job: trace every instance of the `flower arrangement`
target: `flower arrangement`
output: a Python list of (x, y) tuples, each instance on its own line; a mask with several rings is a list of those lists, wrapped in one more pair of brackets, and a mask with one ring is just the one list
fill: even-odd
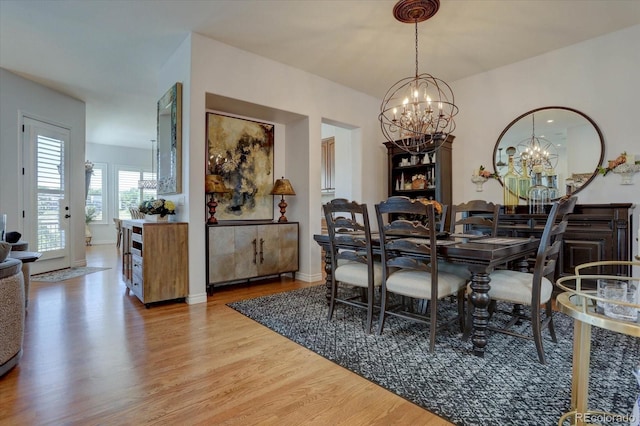
[(412, 181), (419, 180), (426, 180), (425, 175), (422, 174), (412, 175)]
[(90, 161), (86, 160), (85, 163), (85, 173), (88, 173), (93, 174), (94, 172), (94, 163), (93, 163)]
[(609, 160), (608, 163), (607, 167), (598, 167), (598, 172), (604, 176), (605, 176), (611, 171), (612, 171), (617, 167), (627, 162), (627, 156), (626, 152), (622, 152), (615, 160)]
[(498, 173), (489, 171), (482, 165), (480, 165), (480, 167), (476, 170), (474, 170), (473, 175), (474, 176), (478, 176), (482, 177), (486, 179), (495, 178), (493, 179), (498, 179), (499, 177)]
[(163, 199), (152, 199), (148, 201), (143, 201), (139, 206), (140, 212), (145, 214), (152, 215), (160, 215), (162, 218), (166, 215), (175, 215), (175, 204), (171, 201)]

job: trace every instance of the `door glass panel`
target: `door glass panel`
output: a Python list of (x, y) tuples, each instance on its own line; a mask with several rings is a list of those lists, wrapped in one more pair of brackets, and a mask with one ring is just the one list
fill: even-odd
[(44, 136), (38, 134), (37, 139), (36, 157), (37, 171), (36, 175), (37, 193), (36, 197), (37, 211), (37, 251), (43, 252), (65, 249), (65, 230), (61, 222), (61, 218), (65, 214), (60, 210), (66, 208), (64, 186), (64, 141)]

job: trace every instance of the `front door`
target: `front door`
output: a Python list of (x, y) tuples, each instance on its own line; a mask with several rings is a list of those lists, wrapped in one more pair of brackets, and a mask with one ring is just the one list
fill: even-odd
[(25, 234), (22, 238), (29, 242), (29, 250), (42, 253), (40, 260), (32, 264), (31, 273), (37, 273), (71, 267), (70, 254), (70, 224), (68, 168), (68, 149), (70, 137), (69, 129), (25, 117), (23, 131), (23, 163), (24, 227)]

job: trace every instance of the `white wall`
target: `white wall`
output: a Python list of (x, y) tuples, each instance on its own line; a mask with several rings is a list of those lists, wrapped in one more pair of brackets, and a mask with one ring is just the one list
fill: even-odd
[(0, 211), (8, 216), (7, 230), (22, 232), (24, 240), (30, 238), (25, 232), (21, 218), (23, 206), (22, 201), (21, 175), (22, 159), (22, 135), (19, 127), (22, 115), (26, 115), (70, 129), (70, 204), (71, 217), (70, 234), (70, 253), (72, 266), (86, 265), (84, 231), (84, 191), (85, 173), (84, 169), (85, 153), (85, 104), (81, 101), (62, 94), (39, 84), (21, 77), (4, 69), (0, 69)]
[[(320, 143), (314, 143), (321, 139), (321, 124), (323, 120), (345, 124), (354, 129), (352, 139), (355, 156), (352, 167), (357, 172), (352, 181), (362, 201), (373, 203), (386, 197), (386, 185), (372, 185), (362, 188), (361, 181), (376, 182), (382, 180), (376, 170), (385, 170), (385, 153), (378, 130), (377, 119), (379, 100), (310, 74), (229, 46), (194, 33), (178, 51), (186, 52), (189, 44), (191, 53), (189, 83), (184, 86), (183, 100), (185, 107), (184, 140), (188, 141), (187, 155), (183, 155), (185, 175), (189, 185), (183, 187), (189, 201), (186, 213), (190, 224), (189, 242), (190, 260), (190, 303), (206, 300), (205, 289), (205, 201), (204, 196), (205, 110), (209, 108), (225, 111), (225, 107), (212, 108), (208, 101), (212, 96), (230, 99), (228, 113), (284, 124), (285, 140), (280, 159), (276, 161), (275, 176), (284, 175), (290, 179), (296, 190), (296, 196), (288, 198), (287, 218), (300, 222), (300, 271), (297, 275), (300, 279), (312, 281), (321, 279), (319, 248), (311, 237), (320, 230)], [(172, 63), (164, 67), (161, 72), (166, 83), (184, 78), (183, 69)], [(236, 100), (249, 106), (245, 112), (231, 106)], [(251, 113), (254, 108), (262, 113)], [(362, 168), (363, 163), (373, 167)]]
[[(640, 39), (640, 25), (626, 29), (491, 71), (454, 82), (452, 86), (460, 112), (457, 118), (456, 138), (453, 147), (453, 202), (459, 202), (480, 197), (496, 202), (502, 202), (502, 188), (498, 182), (491, 180), (484, 185), (484, 192), (478, 194), (470, 180), (472, 168), (492, 163), (493, 148), (501, 132), (515, 118), (526, 111), (545, 106), (565, 106), (579, 110), (593, 119), (602, 131), (606, 143), (605, 160), (614, 159), (622, 152), (640, 154), (640, 145), (637, 128), (639, 111), (640, 87), (638, 80), (640, 73), (640, 50), (637, 46)], [(578, 194), (578, 203), (629, 203), (640, 204), (640, 176), (636, 175), (634, 186), (619, 185), (620, 177), (610, 173), (605, 177), (599, 176)], [(638, 233), (639, 205), (633, 216), (633, 254), (639, 254), (635, 237)]]

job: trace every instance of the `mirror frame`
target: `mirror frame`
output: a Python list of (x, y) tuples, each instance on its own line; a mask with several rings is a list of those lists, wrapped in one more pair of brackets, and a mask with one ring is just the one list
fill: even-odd
[[(557, 106), (547, 106), (538, 108), (525, 112), (510, 122), (504, 130), (503, 130), (498, 138), (493, 151), (493, 170), (497, 172), (499, 169), (496, 162), (499, 147), (504, 136), (518, 121), (530, 115), (540, 111), (554, 109), (569, 111), (581, 116), (591, 124), (597, 133), (600, 143), (600, 155), (597, 164), (594, 165), (594, 171), (582, 185), (574, 190), (570, 195), (573, 195), (579, 192), (587, 186), (598, 174), (598, 169), (603, 163), (605, 152), (605, 144), (603, 135), (597, 124), (588, 116), (582, 112), (569, 107)], [(498, 180), (504, 186), (503, 179), (501, 175)], [(525, 199), (527, 198), (521, 197), (519, 198), (527, 200)]]
[(178, 82), (169, 89), (157, 103), (157, 162), (158, 166), (157, 177), (157, 195), (164, 195), (181, 193), (182, 189), (181, 180), (182, 182), (182, 83)]

